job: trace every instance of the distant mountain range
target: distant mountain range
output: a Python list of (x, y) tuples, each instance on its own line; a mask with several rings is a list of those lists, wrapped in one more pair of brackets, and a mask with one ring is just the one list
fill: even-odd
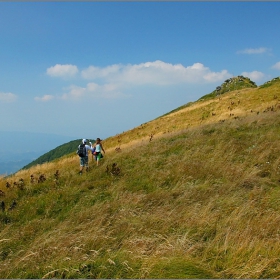
[(33, 166), (38, 164), (42, 164), (46, 162), (50, 162), (51, 161), (59, 158), (65, 155), (67, 155), (76, 151), (79, 144), (81, 144), (81, 139), (77, 139), (61, 145), (40, 156), (40, 157), (26, 165), (21, 169), (27, 169)]
[(21, 132), (14, 132), (0, 131), (0, 175), (9, 175), (16, 172), (29, 163), (33, 161), (42, 155), (60, 145), (74, 139), (69, 138), (71, 137), (52, 134), (39, 133)]

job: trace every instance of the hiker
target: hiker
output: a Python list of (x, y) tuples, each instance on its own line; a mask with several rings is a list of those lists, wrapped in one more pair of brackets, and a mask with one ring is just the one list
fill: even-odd
[(82, 142), (83, 143), (78, 146), (77, 154), (79, 155), (80, 159), (80, 169), (79, 174), (81, 175), (83, 171), (84, 167), (86, 167), (86, 171), (88, 171), (88, 152), (89, 150), (92, 151), (92, 144), (90, 141), (89, 143), (91, 146), (87, 145), (87, 140), (85, 139), (83, 139)]
[(105, 155), (105, 151), (101, 143), (101, 139), (99, 138), (97, 138), (95, 143), (92, 147), (92, 153), (95, 158), (97, 166), (99, 165), (99, 161), (102, 157), (103, 159), (102, 151), (103, 151)]

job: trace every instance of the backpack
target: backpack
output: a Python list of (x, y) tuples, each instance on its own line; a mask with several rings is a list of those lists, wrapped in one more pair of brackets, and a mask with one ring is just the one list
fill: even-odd
[(85, 144), (82, 144), (78, 146), (77, 154), (81, 157), (85, 157), (86, 155), (86, 149)]

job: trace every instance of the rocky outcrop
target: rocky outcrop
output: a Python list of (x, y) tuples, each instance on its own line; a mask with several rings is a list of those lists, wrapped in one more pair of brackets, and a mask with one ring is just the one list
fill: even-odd
[(236, 76), (238, 77), (233, 77), (224, 81), (224, 83), (220, 86), (216, 87), (215, 91), (216, 95), (219, 95), (230, 91), (243, 89), (246, 88), (256, 88), (257, 86), (255, 83), (248, 78), (243, 76)]

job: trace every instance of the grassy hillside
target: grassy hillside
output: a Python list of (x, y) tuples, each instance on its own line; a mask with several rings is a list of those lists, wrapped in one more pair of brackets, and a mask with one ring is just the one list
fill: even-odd
[[(164, 116), (116, 136), (105, 139), (103, 143), (106, 153), (101, 165), (97, 167), (90, 161), (90, 172), (78, 176), (79, 160), (74, 152), (60, 159), (21, 171), (10, 177), (0, 179), (1, 199), (5, 205), (0, 212), (0, 278), (205, 278), (280, 278), (279, 246), (280, 195), (280, 81), (276, 80), (262, 87), (241, 89), (225, 93), (221, 96), (200, 100)], [(42, 182), (30, 182), (30, 174), (38, 179), (41, 174), (47, 179)], [(7, 182), (11, 185), (8, 189)]]

